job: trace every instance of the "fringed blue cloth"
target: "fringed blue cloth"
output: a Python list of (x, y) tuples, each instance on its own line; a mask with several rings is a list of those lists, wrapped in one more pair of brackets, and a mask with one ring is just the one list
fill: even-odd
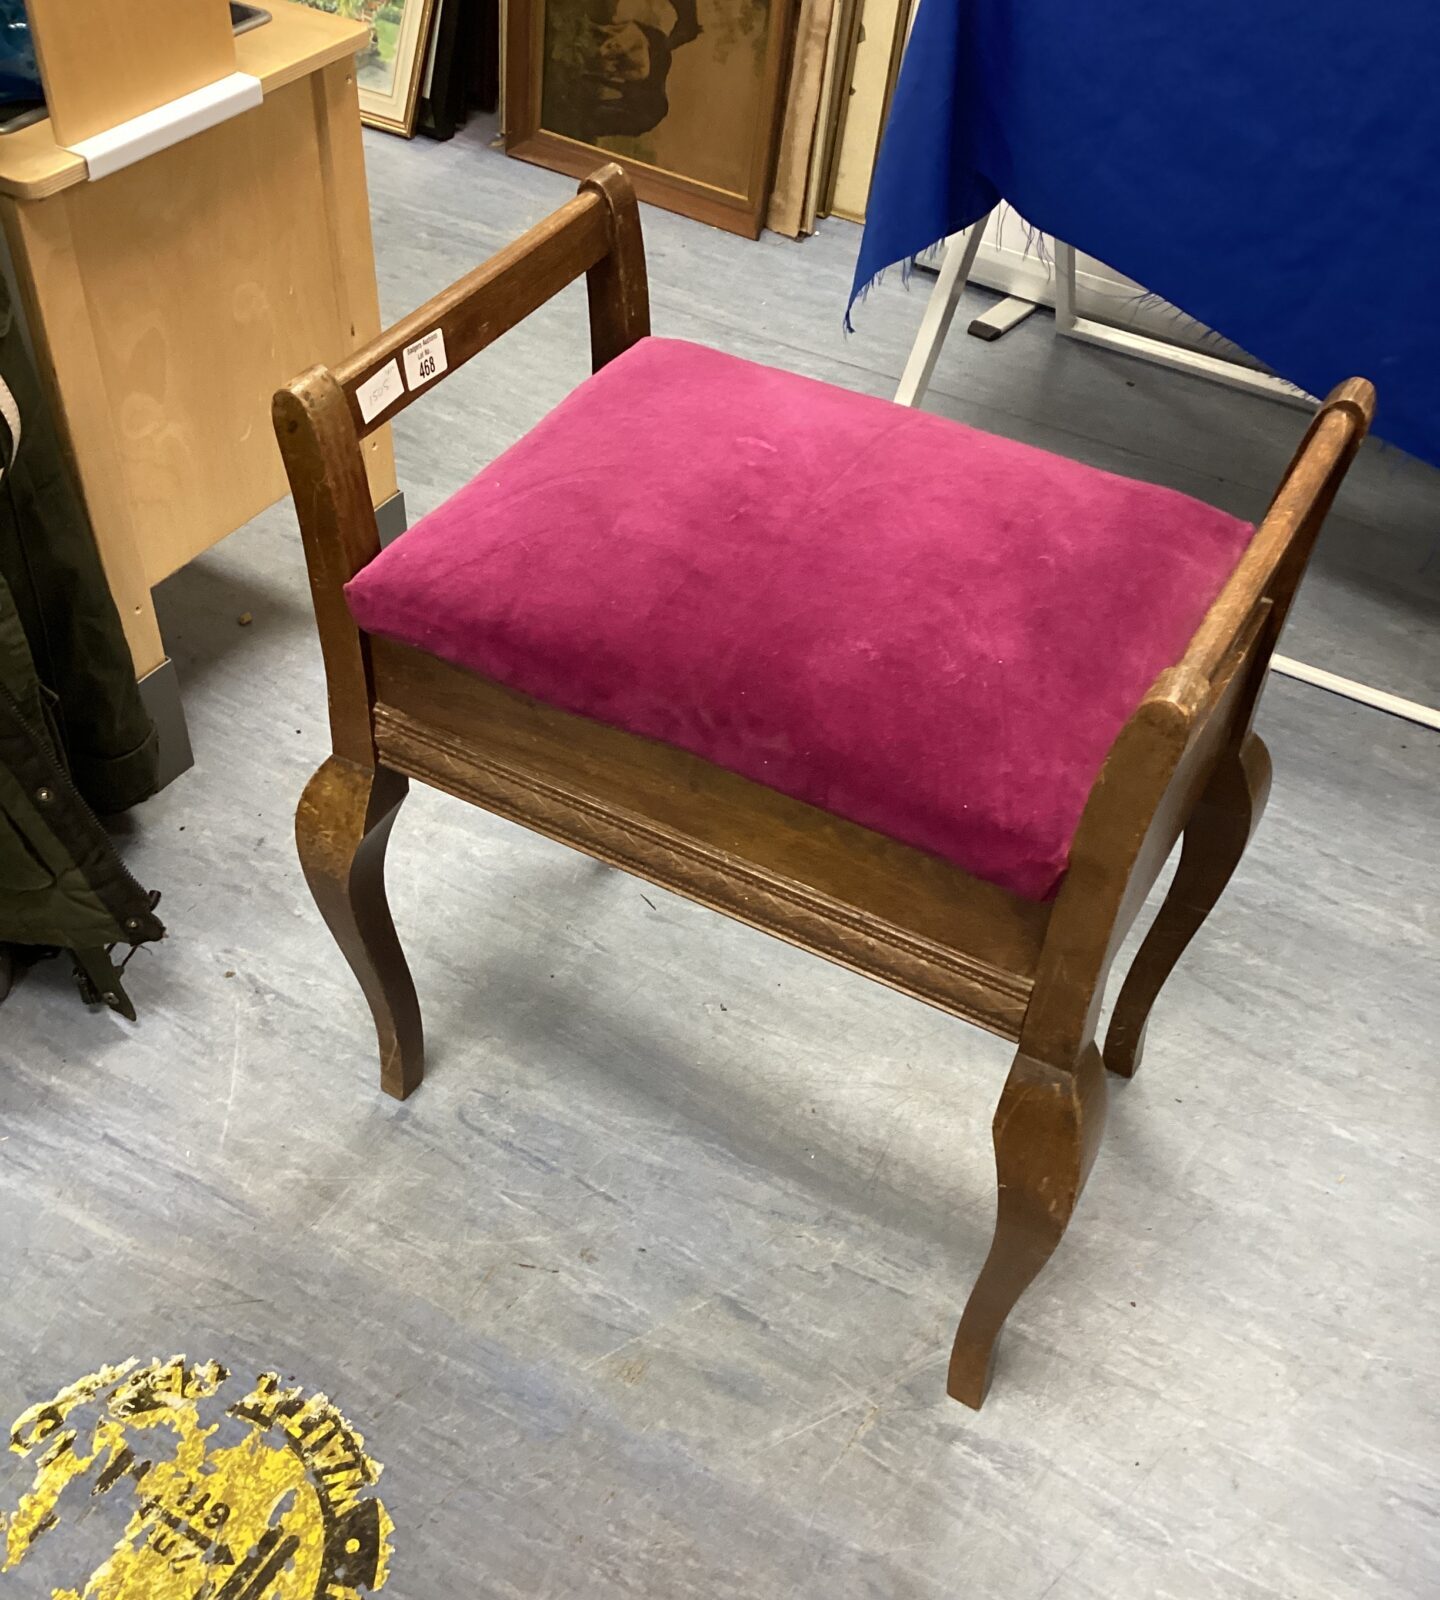
[(1352, 374), (1371, 378), (1379, 393), (1378, 431), (1393, 443), (1440, 465), (1440, 2), (1398, 0), (1358, 7), (1345, 0), (922, 0), (900, 76), (871, 191), (850, 306), (892, 263), (905, 262), (1006, 200), (1037, 227), (1114, 266), (1316, 395)]

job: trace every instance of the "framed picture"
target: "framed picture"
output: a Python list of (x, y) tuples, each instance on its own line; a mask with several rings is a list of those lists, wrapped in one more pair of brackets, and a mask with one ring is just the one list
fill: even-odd
[(461, 20), (461, 0), (434, 0), (430, 38), (417, 106), (416, 131), (438, 140), (449, 140), (464, 119), (459, 107), (459, 91), (463, 85), (462, 75), (457, 71), (456, 46)]
[(428, 53), (431, 17), (435, 0), (301, 0), (310, 7), (367, 23), (371, 30), (370, 45), (357, 56), (359, 100), (363, 122), (410, 137), (414, 134), (417, 102)]
[(492, 114), (497, 108), (500, 49), (500, 0), (435, 0), (427, 65), (423, 77), (416, 122), (417, 131), (439, 140), (449, 139), (466, 120), (472, 107)]
[(772, 179), (789, 42), (792, 0), (509, 0), (505, 60), (506, 149), (510, 154), (580, 177), (613, 158), (629, 171), (641, 199), (754, 238), (759, 234)]

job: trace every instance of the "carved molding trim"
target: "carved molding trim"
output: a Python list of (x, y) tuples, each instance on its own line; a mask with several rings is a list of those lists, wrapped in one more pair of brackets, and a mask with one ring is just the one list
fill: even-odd
[(814, 889), (579, 792), (488, 758), (445, 732), (381, 702), (373, 712), (378, 750), (384, 764), (517, 822), (934, 1005), (1008, 1039), (1017, 1039), (1029, 999), (1032, 981), (918, 936), (839, 902)]

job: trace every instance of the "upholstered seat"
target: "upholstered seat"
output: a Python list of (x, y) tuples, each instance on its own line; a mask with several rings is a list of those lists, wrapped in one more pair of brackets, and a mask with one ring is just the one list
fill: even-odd
[(527, 436), (366, 566), (345, 590), (356, 623), (566, 710), (679, 747), (772, 788), (954, 862), (972, 874), (1034, 901), (1056, 893), (1083, 807), (1112, 742), (1159, 672), (1177, 661), (1251, 536), (1249, 525), (1168, 489), (1138, 483), (935, 417), (678, 341), (646, 337), (583, 384)]

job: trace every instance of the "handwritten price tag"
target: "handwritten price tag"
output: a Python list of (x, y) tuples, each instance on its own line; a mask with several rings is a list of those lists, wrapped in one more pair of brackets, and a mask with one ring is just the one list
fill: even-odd
[(403, 394), (405, 389), (397, 363), (392, 359), (355, 392), (362, 417), (367, 424)]

